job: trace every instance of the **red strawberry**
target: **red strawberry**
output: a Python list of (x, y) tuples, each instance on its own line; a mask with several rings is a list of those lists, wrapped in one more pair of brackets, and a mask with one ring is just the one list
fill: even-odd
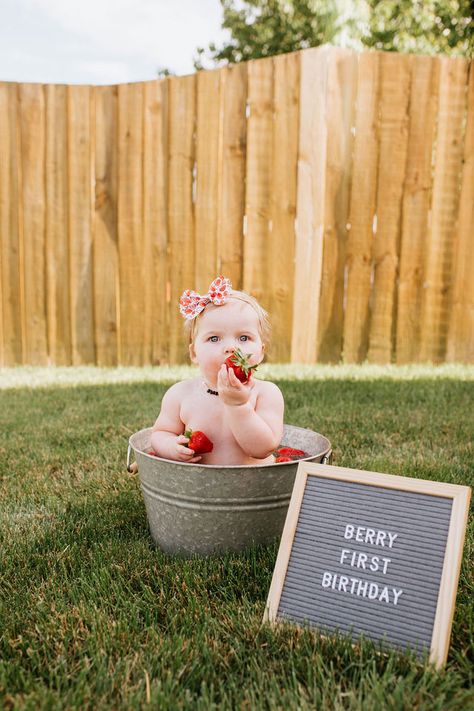
[(152, 450), (146, 453), (152, 456), (157, 457), (160, 456)]
[(190, 429), (185, 431), (185, 436), (190, 438), (188, 443), (184, 446), (190, 447), (189, 448), (194, 450), (195, 454), (202, 454), (210, 452), (213, 450), (213, 443), (209, 439), (203, 432), (199, 431), (193, 431)]
[(287, 456), (293, 458), (298, 458), (305, 457), (306, 453), (302, 450), (296, 449), (289, 447), (282, 447), (277, 450), (277, 454), (280, 456)]
[(249, 381), (252, 374), (252, 370), (257, 370), (257, 365), (250, 366), (249, 361), (250, 356), (243, 354), (240, 349), (235, 349), (232, 355), (228, 357), (225, 361), (226, 366), (233, 369), (236, 376), (240, 382), (245, 383)]
[(275, 463), (288, 462), (294, 461), (289, 457), (285, 456), (279, 456), (275, 459)]

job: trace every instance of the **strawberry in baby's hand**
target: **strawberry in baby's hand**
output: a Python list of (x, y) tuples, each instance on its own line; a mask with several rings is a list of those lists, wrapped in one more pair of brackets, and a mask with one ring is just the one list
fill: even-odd
[(303, 450), (296, 449), (289, 447), (280, 447), (276, 452), (276, 456), (289, 457), (293, 459), (301, 458), (307, 456)]
[(289, 457), (287, 456), (279, 456), (275, 459), (275, 463), (288, 462), (294, 461)]
[(203, 432), (199, 431), (193, 431), (190, 429), (185, 431), (185, 436), (189, 438), (189, 442), (185, 446), (189, 447), (190, 449), (194, 450), (195, 454), (202, 454), (211, 452), (213, 449), (213, 443), (209, 439)]
[(234, 351), (232, 355), (225, 360), (225, 365), (229, 368), (233, 369), (236, 376), (241, 383), (246, 383), (251, 379), (252, 371), (257, 369), (257, 365), (250, 366), (249, 361), (249, 356), (243, 354), (241, 350), (237, 348)]

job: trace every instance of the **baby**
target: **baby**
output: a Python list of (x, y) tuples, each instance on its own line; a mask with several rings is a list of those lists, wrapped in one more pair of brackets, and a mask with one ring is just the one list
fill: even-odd
[[(233, 370), (225, 365), (225, 360), (237, 349), (249, 356), (250, 365), (256, 365), (262, 362), (269, 329), (267, 314), (254, 298), (244, 292), (232, 290), (230, 280), (221, 276), (213, 281), (207, 294), (203, 296), (187, 289), (180, 298), (180, 310), (185, 319), (185, 328), (189, 336), (189, 352), (191, 361), (200, 367), (200, 376), (174, 384), (164, 395), (160, 413), (153, 428), (151, 442), (153, 448), (160, 457), (190, 463), (235, 465), (256, 464), (270, 464), (274, 462), (273, 452), (280, 445), (283, 431), (284, 400), (280, 389), (273, 383), (256, 379), (253, 374), (247, 383), (240, 382)], [(197, 456), (186, 444), (190, 440), (182, 433), (188, 429), (204, 432), (214, 445), (212, 452)]]

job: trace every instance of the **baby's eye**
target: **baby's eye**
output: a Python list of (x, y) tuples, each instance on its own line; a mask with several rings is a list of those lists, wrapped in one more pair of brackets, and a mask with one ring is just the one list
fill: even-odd
[(212, 342), (216, 342), (218, 341), (218, 337), (216, 336), (211, 336), (208, 340)]
[(242, 335), (240, 338), (240, 340), (242, 340), (246, 341), (250, 340), (249, 336), (245, 335)]

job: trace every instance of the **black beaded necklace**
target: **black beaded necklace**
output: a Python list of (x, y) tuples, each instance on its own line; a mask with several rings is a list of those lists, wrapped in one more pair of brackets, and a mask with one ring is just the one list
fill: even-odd
[(206, 384), (203, 380), (203, 383), (207, 388), (207, 393), (212, 395), (217, 396), (219, 395), (218, 391), (212, 390), (211, 388), (207, 387), (207, 383)]

